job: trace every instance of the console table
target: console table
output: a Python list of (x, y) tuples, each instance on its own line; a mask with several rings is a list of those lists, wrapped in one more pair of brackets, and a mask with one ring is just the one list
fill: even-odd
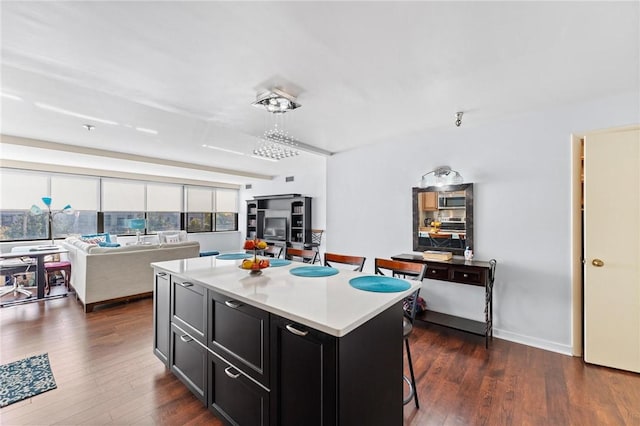
[(428, 268), (425, 278), (484, 287), (485, 291), (485, 321), (483, 322), (428, 310), (415, 316), (417, 320), (440, 325), (480, 335), (485, 337), (485, 347), (488, 348), (489, 338), (493, 336), (492, 329), (493, 322), (492, 293), (495, 276), (496, 260), (484, 261), (469, 261), (459, 258), (454, 258), (448, 261), (425, 260), (422, 255), (410, 254), (400, 254), (390, 257), (394, 260), (415, 262), (427, 264)]

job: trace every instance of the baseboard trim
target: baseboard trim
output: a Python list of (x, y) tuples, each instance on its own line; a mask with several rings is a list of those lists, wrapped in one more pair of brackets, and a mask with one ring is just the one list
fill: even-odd
[(572, 346), (537, 338), (494, 328), (493, 331), (494, 336), (501, 339), (534, 347), (566, 355), (572, 356)]
[(145, 298), (153, 297), (153, 292), (146, 292), (144, 293), (116, 298), (92, 303), (84, 304), (84, 309), (85, 313), (89, 313), (93, 311), (95, 306), (101, 305), (114, 304), (118, 303), (127, 302), (134, 300)]

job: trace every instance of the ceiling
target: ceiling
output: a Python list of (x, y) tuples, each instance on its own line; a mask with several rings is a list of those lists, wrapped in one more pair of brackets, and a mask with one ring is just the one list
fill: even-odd
[[(305, 152), (299, 157), (272, 162), (252, 158), (249, 154), (269, 123), (269, 113), (250, 105), (258, 93), (275, 86), (297, 96), (302, 107), (286, 114), (288, 132), (301, 142), (333, 153), (408, 135), (454, 125), (456, 111), (464, 111), (463, 126), (473, 126), (529, 111), (640, 90), (640, 2), (171, 2), (125, 2), (1, 1), (1, 43), (2, 67), (1, 130), (4, 134), (234, 170), (269, 175), (295, 173), (324, 157)], [(3, 143), (3, 158), (35, 157), (43, 161), (69, 162), (73, 156), (45, 150), (33, 151)], [(206, 175), (223, 181), (242, 183), (252, 179), (216, 172)], [(205, 148), (201, 145), (215, 146), (238, 153)], [(93, 132), (83, 129), (83, 123), (95, 125)]]

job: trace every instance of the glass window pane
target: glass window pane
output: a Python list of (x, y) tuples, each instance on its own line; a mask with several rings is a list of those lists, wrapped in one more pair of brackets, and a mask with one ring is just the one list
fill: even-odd
[(238, 212), (238, 190), (217, 189), (216, 194), (216, 212)]
[[(135, 235), (138, 230), (129, 227), (131, 219), (144, 219), (144, 212), (104, 212), (104, 232), (106, 233), (120, 235)], [(141, 234), (145, 234), (144, 230), (139, 230)]]
[(58, 210), (69, 204), (74, 210), (99, 211), (98, 197), (99, 191), (99, 178), (72, 176), (63, 176), (53, 175), (51, 178), (51, 188), (52, 206), (53, 210)]
[(178, 185), (147, 184), (147, 201), (146, 210), (153, 212), (180, 212), (183, 208), (182, 200), (183, 186)]
[(230, 231), (237, 230), (237, 213), (229, 212), (220, 212), (215, 214), (216, 218), (216, 224), (215, 231)]
[(187, 213), (187, 232), (212, 232), (212, 213)]
[(70, 235), (77, 234), (84, 235), (97, 233), (97, 213), (94, 211), (79, 211), (75, 210), (73, 214), (69, 215), (65, 214), (58, 214), (54, 216), (53, 225), (53, 231), (55, 238), (65, 238)]
[(145, 211), (145, 184), (137, 182), (114, 180), (103, 180), (102, 185), (102, 207), (103, 211), (107, 211), (114, 212), (118, 211), (122, 212), (141, 211)]
[(0, 197), (1, 209), (6, 210), (12, 209), (19, 210), (28, 210), (33, 204), (44, 207), (40, 197), (49, 196), (48, 180), (48, 176), (42, 174), (38, 174), (14, 170), (0, 169)]
[(180, 212), (147, 212), (147, 233), (155, 233), (159, 231), (177, 230), (181, 230), (180, 223)]
[(213, 195), (214, 191), (213, 189), (203, 188), (187, 187), (187, 211), (205, 212), (209, 212), (213, 211)]
[(47, 215), (33, 215), (27, 210), (0, 210), (0, 240), (4, 241), (9, 240), (27, 240), (48, 239), (48, 230)]

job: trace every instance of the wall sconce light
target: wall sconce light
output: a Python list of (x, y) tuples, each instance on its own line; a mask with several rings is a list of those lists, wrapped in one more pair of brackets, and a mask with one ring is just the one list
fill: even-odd
[[(51, 239), (51, 246), (55, 247), (54, 236), (52, 226), (53, 222), (53, 218), (60, 213), (70, 215), (74, 213), (73, 208), (68, 204), (60, 210), (55, 212), (51, 210), (51, 205), (52, 201), (51, 197), (42, 197), (42, 202), (46, 205), (47, 209), (48, 221), (48, 228), (49, 236)], [(34, 215), (40, 215), (45, 213), (41, 208), (34, 204), (30, 209), (30, 213)]]
[(431, 186), (438, 186), (459, 184), (463, 184), (463, 178), (459, 172), (451, 169), (449, 166), (441, 166), (423, 175), (419, 186), (423, 188)]

